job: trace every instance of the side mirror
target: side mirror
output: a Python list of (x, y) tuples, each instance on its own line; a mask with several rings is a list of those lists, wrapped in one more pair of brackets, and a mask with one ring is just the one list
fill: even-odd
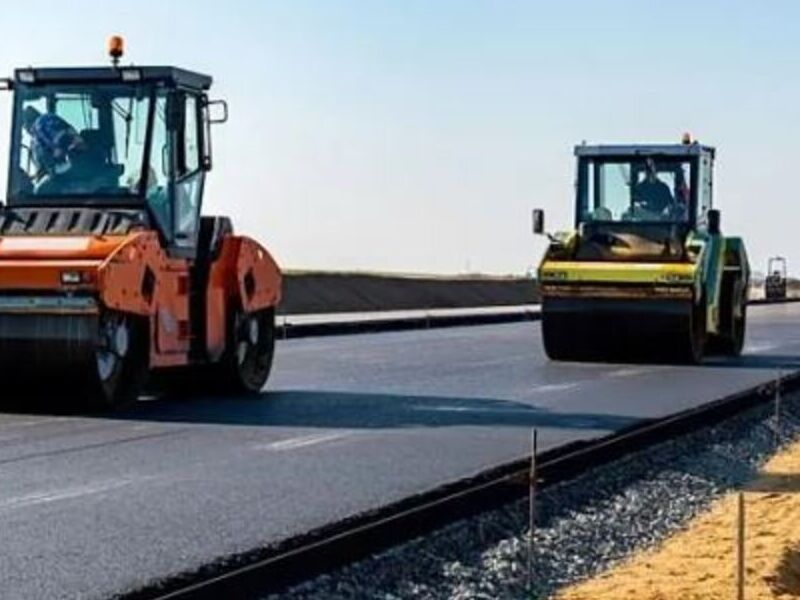
[(228, 106), (226, 100), (209, 100), (204, 96), (202, 105), (204, 125), (204, 140), (202, 154), (202, 166), (205, 171), (210, 171), (212, 168), (212, 153), (211, 130), (212, 125), (225, 123), (228, 119)]
[(532, 219), (533, 233), (537, 235), (541, 235), (545, 233), (545, 229), (544, 210), (540, 209), (534, 209), (532, 213)]
[(0, 91), (9, 91), (13, 90), (13, 80), (9, 78), (0, 78)]
[(720, 229), (720, 211), (716, 209), (710, 209), (707, 214), (708, 224), (708, 232), (712, 235), (719, 235), (721, 230)]
[(226, 100), (211, 100), (206, 103), (207, 109), (207, 119), (210, 124), (221, 124), (227, 122), (228, 118), (228, 106)]

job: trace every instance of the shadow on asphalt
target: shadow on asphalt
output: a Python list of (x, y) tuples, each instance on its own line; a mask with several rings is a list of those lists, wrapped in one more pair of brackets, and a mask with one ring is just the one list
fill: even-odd
[(551, 361), (546, 364), (552, 366), (588, 366), (609, 367), (644, 366), (694, 368), (698, 369), (707, 368), (765, 369), (775, 370), (781, 368), (787, 370), (800, 369), (800, 354), (773, 355), (769, 354), (744, 354), (737, 357), (714, 355), (707, 356), (700, 364), (692, 364), (678, 363), (665, 359), (659, 359), (651, 355), (631, 356), (612, 356), (601, 359), (566, 361)]
[[(3, 397), (0, 411), (8, 413), (86, 417), (145, 422), (214, 424), (247, 426), (370, 429), (414, 427), (491, 426), (530, 428), (534, 427), (587, 430), (617, 430), (641, 421), (637, 417), (600, 413), (559, 412), (509, 400), (327, 391), (298, 390), (268, 392), (250, 397), (198, 397), (178, 398), (164, 397), (137, 402), (134, 406), (115, 412), (87, 413), (80, 410), (64, 396), (41, 398), (14, 394), (15, 398)], [(782, 369), (786, 371), (800, 369), (800, 355), (783, 355), (754, 354), (733, 358), (711, 357), (695, 368)]]
[(745, 354), (738, 357), (730, 358), (712, 356), (702, 362), (702, 367), (718, 367), (729, 368), (752, 369), (789, 370), (800, 369), (800, 356), (796, 355)]
[(635, 423), (641, 419), (619, 415), (584, 413), (559, 413), (517, 402), (501, 400), (316, 391), (278, 391), (247, 398), (162, 399), (138, 403), (133, 407), (118, 412), (92, 415), (99, 418), (149, 422), (210, 424), (277, 427), (291, 426), (317, 428), (377, 429), (384, 428), (473, 426), (490, 427), (498, 426), (527, 428), (538, 427), (596, 430), (615, 430)]

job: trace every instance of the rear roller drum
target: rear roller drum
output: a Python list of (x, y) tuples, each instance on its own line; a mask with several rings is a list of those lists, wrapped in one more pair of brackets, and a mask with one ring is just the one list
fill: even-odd
[(228, 339), (225, 352), (217, 363), (171, 369), (156, 373), (152, 381), (153, 389), (173, 397), (193, 397), (206, 395), (225, 396), (236, 394), (254, 394), (259, 392), (265, 385), (271, 370), (273, 359), (275, 342), (274, 309), (268, 309), (247, 314), (237, 311), (230, 316), (228, 324)]

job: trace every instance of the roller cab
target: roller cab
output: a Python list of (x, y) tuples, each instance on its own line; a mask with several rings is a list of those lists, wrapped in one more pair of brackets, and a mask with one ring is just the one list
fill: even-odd
[(174, 67), (118, 67), (20, 69), (4, 85), (14, 96), (7, 203), (0, 209), (0, 367), (6, 391), (13, 389), (17, 397), (39, 386), (53, 389), (52, 397), (91, 401), (96, 406), (118, 406), (136, 399), (149, 378), (175, 386), (189, 385), (226, 392), (256, 392), (262, 388), (270, 372), (274, 347), (274, 309), (280, 299), (281, 271), (267, 250), (254, 240), (236, 234), (228, 217), (201, 216), (205, 179), (212, 166), (211, 127), (228, 116), (225, 103), (208, 99), (211, 77)]
[[(699, 362), (707, 353), (740, 354), (744, 342), (749, 268), (744, 245), (739, 238), (725, 237), (720, 233), (720, 215), (712, 204), (714, 148), (688, 142), (674, 145), (582, 146), (576, 147), (577, 171), (574, 230), (553, 234), (538, 271), (542, 303), (542, 331), (546, 353), (554, 360), (653, 360), (667, 362)], [(534, 230), (545, 235), (543, 212), (534, 210)]]

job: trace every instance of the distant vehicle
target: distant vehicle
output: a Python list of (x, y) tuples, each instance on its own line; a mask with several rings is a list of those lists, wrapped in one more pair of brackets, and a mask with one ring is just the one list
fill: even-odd
[(123, 41), (115, 36), (110, 43), (113, 67), (19, 69), (5, 85), (14, 95), (7, 207), (0, 208), (0, 365), (5, 391), (13, 379), (24, 389), (41, 382), (61, 382), (62, 392), (77, 392), (100, 407), (119, 406), (136, 399), (150, 372), (158, 372), (165, 382), (209, 383), (225, 391), (258, 392), (270, 374), (274, 345), (274, 310), (281, 293), (281, 272), (267, 250), (250, 238), (234, 235), (229, 218), (200, 216), (205, 179), (212, 166), (210, 124), (227, 119), (227, 105), (208, 100), (211, 77), (175, 67), (119, 67)]
[[(715, 149), (685, 139), (680, 145), (581, 145), (576, 147), (577, 167), (575, 230), (548, 235), (551, 241), (538, 270), (542, 301), (542, 330), (546, 354), (554, 360), (601, 360), (646, 358), (673, 362), (697, 363), (708, 353), (738, 355), (743, 347), (746, 324), (746, 301), (750, 270), (744, 244), (740, 238), (723, 236), (720, 231), (720, 212), (712, 207), (712, 180)], [(534, 232), (545, 233), (543, 210), (534, 210)]]
[(767, 275), (764, 282), (765, 292), (765, 298), (768, 300), (781, 300), (787, 298), (787, 260), (783, 257), (777, 256), (769, 259), (768, 262)]

